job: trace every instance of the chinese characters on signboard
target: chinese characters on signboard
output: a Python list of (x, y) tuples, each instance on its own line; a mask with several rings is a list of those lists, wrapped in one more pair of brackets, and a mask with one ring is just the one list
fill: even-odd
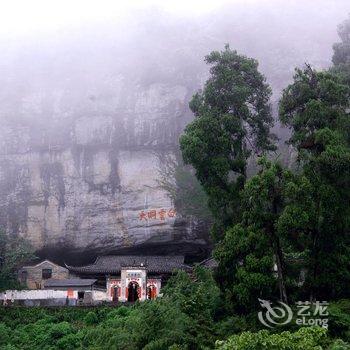
[(157, 220), (164, 221), (168, 218), (173, 218), (177, 215), (175, 209), (171, 208), (172, 209), (164, 210), (166, 209), (161, 209), (143, 210), (139, 213), (139, 220), (141, 221), (146, 220), (144, 221), (151, 220)]
[(127, 273), (127, 278), (132, 279), (137, 279), (142, 277), (140, 273), (136, 272), (129, 272), (131, 273)]

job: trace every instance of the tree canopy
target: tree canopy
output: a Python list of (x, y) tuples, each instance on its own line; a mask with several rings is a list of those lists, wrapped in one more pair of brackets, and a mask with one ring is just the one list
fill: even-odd
[(267, 83), (265, 78), (258, 70), (258, 64), (256, 60), (240, 55), (226, 45), (224, 51), (215, 51), (206, 56), (205, 60), (210, 66), (210, 77), (207, 81), (202, 91), (195, 94), (190, 102), (190, 107), (195, 116), (194, 121), (188, 125), (180, 139), (180, 144), (184, 161), (194, 167), (197, 177), (209, 197), (209, 206), (216, 221), (214, 236), (220, 237), (223, 229), (239, 219), (239, 192), (243, 187), (246, 177), (247, 160), (252, 153), (258, 154), (265, 151), (274, 149), (273, 141), (274, 137), (269, 131), (273, 123), (269, 101), (271, 90)]
[(4, 231), (0, 230), (0, 290), (4, 290), (14, 288), (20, 288), (19, 284), (17, 280), (17, 269), (23, 264), (34, 258), (34, 250), (30, 243), (23, 238), (16, 235), (12, 236), (8, 236)]

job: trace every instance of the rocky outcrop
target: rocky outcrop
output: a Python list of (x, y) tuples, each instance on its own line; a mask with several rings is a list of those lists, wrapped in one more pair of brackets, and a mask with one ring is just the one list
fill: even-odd
[[(321, 13), (318, 6), (304, 6), (301, 13), (298, 5), (291, 4), (281, 10), (275, 5), (258, 7), (235, 2), (202, 16), (174, 16), (152, 8), (142, 14), (132, 10), (124, 19), (79, 25), (43, 34), (29, 34), (19, 38), (3, 36), (0, 40), (0, 224), (10, 234), (19, 234), (29, 239), (44, 257), (77, 265), (93, 255), (122, 250), (129, 254), (136, 254), (138, 249), (147, 254), (174, 253), (204, 254), (208, 248), (208, 233), (197, 220), (179, 215), (167, 214), (174, 206), (165, 190), (159, 184), (158, 167), (176, 151), (180, 132), (192, 116), (187, 107), (191, 96), (208, 78), (208, 68), (202, 60), (211, 50), (222, 49), (226, 41), (240, 53), (257, 59), (274, 92), (273, 101), (279, 100), (281, 90), (291, 81), (295, 67), (308, 62), (317, 68), (329, 67), (333, 43), (337, 40), (335, 27), (342, 20), (344, 12), (342, 6), (330, 6), (324, 2)], [(284, 144), (289, 132), (278, 127), (274, 130), (281, 138), (280, 145), (289, 166), (289, 151)], [(290, 18), (298, 18), (298, 26), (285, 25)], [(318, 19), (319, 26), (310, 25), (310, 18)], [(266, 18), (273, 18), (267, 26)]]
[(35, 94), (21, 98), (22, 104), (15, 119), (7, 120), (0, 130), (1, 149), (0, 166), (0, 224), (11, 234), (18, 234), (28, 239), (42, 255), (55, 255), (58, 259), (71, 259), (82, 253), (91, 254), (134, 248), (143, 250), (172, 252), (187, 249), (196, 254), (208, 248), (208, 233), (192, 219), (182, 217), (178, 214), (166, 191), (161, 187), (158, 180), (160, 163), (173, 154), (177, 147), (179, 134), (188, 115), (187, 102), (190, 93), (186, 87), (161, 84), (151, 84), (147, 88), (136, 86), (127, 88), (118, 78), (114, 83), (113, 94), (102, 96), (87, 94), (83, 107), (67, 109), (64, 101), (70, 93), (54, 90), (50, 96)]

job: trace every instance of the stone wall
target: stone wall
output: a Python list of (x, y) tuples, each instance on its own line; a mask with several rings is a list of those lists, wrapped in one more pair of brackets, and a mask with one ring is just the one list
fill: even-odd
[[(22, 268), (18, 271), (18, 277), (20, 281), (26, 283), (27, 288), (32, 289), (43, 289), (45, 281), (42, 274), (43, 269), (52, 269), (52, 274), (51, 278), (56, 279), (65, 279), (69, 277), (69, 270), (61, 266), (55, 264), (46, 260), (34, 266), (26, 266)], [(23, 280), (24, 276), (27, 277), (25, 281)]]

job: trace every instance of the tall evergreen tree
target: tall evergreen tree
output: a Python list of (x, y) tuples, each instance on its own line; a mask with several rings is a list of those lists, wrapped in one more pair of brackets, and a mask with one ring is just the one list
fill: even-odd
[[(240, 223), (227, 231), (223, 242), (219, 244), (215, 254), (220, 263), (219, 272), (224, 279), (225, 287), (232, 292), (233, 299), (246, 307), (257, 304), (257, 297), (264, 298), (272, 298), (277, 282), (280, 300), (288, 302), (286, 285), (285, 262), (285, 249), (283, 249), (284, 237), (278, 230), (278, 220), (284, 209), (284, 194), (287, 184), (295, 178), (290, 171), (284, 170), (278, 163), (274, 163), (262, 158), (259, 162), (261, 169), (258, 174), (249, 179), (241, 193), (242, 201), (242, 218)], [(275, 266), (276, 277), (272, 274)]]
[(350, 181), (350, 152), (349, 143), (350, 121), (349, 110), (350, 94), (349, 87), (343, 84), (340, 78), (328, 72), (317, 72), (308, 66), (303, 70), (297, 70), (293, 83), (284, 90), (280, 104), (280, 118), (283, 124), (289, 127), (292, 132), (289, 142), (298, 149), (299, 160), (302, 167), (304, 180), (304, 191), (297, 190), (298, 196), (290, 195), (290, 202), (280, 222), (280, 226), (294, 238), (294, 242), (303, 241), (306, 254), (305, 260), (307, 273), (306, 284), (311, 298), (322, 297), (334, 297), (346, 294), (346, 291), (339, 287), (338, 280), (349, 279), (350, 259), (346, 257), (349, 253)]
[(258, 61), (238, 54), (226, 45), (224, 51), (219, 52), (215, 51), (206, 56), (205, 61), (211, 65), (210, 77), (205, 84), (204, 89), (194, 95), (189, 105), (195, 116), (194, 121), (188, 125), (180, 139), (181, 150), (185, 163), (190, 164), (195, 168), (196, 175), (208, 195), (210, 208), (216, 221), (214, 227), (214, 238), (220, 239), (224, 230), (234, 222), (239, 221), (239, 209), (240, 203), (239, 192), (243, 187), (246, 177), (247, 160), (252, 152), (258, 153), (274, 149), (273, 140), (270, 129), (273, 123), (269, 101), (271, 90), (267, 84), (265, 78), (258, 70)]

